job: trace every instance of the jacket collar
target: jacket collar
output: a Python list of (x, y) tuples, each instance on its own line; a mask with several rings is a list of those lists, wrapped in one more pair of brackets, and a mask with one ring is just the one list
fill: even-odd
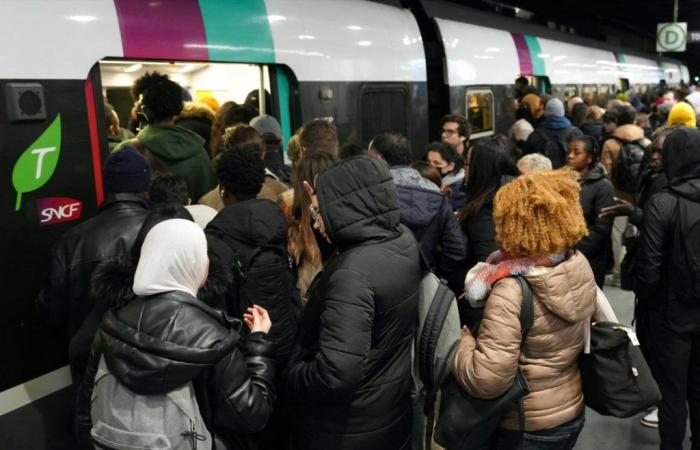
[(119, 203), (129, 202), (134, 203), (141, 205), (145, 209), (149, 209), (148, 203), (144, 197), (140, 195), (131, 193), (107, 193), (105, 196), (105, 200), (100, 207), (100, 211), (102, 211), (114, 204)]

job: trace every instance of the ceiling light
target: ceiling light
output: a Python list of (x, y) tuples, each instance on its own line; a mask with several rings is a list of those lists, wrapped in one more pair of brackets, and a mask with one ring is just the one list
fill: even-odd
[(93, 16), (85, 15), (73, 15), (68, 17), (69, 19), (70, 20), (81, 23), (85, 23), (90, 22), (97, 20), (97, 17)]
[(140, 64), (133, 64), (124, 70), (125, 72), (130, 73), (135, 72), (141, 69), (142, 69), (143, 66)]
[(362, 40), (364, 41), (360, 41), (356, 42), (356, 45), (366, 47), (373, 45), (371, 41)]
[(346, 27), (349, 30), (355, 31), (359, 31), (363, 29), (361, 26), (355, 25), (350, 25)]

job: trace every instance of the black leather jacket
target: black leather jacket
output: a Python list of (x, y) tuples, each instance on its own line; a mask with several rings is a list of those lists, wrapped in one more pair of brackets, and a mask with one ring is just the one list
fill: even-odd
[(273, 349), (268, 337), (262, 333), (254, 333), (241, 342), (241, 321), (227, 318), (223, 314), (184, 292), (174, 291), (147, 297), (139, 297), (120, 309), (112, 310), (106, 314), (97, 334), (84, 380), (78, 390), (76, 431), (83, 448), (90, 448), (90, 431), (92, 424), (90, 413), (92, 392), (99, 359), (103, 356), (110, 371), (120, 382), (133, 391), (145, 395), (163, 394), (192, 380), (203, 419), (216, 441), (216, 449), (241, 449), (254, 448), (249, 434), (262, 430), (270, 416), (275, 395)]
[(68, 338), (72, 338), (92, 308), (92, 302), (89, 297), (90, 279), (93, 272), (98, 263), (127, 259), (137, 235), (149, 211), (147, 202), (140, 196), (134, 194), (110, 194), (100, 209), (98, 215), (68, 230), (51, 249), (47, 284), (37, 297), (37, 311), (47, 324), (56, 327), (65, 327)]
[(286, 372), (286, 386), (298, 406), (295, 428), (297, 448), (307, 450), (394, 450), (410, 448), (411, 412), (411, 346), (417, 318), (417, 292), (420, 276), (420, 266), (417, 245), (412, 233), (399, 223), (399, 210), (393, 181), (385, 162), (367, 157), (347, 159), (318, 176), (316, 190), (327, 233), (339, 252), (330, 259), (312, 287), (309, 302), (304, 311), (301, 348)]

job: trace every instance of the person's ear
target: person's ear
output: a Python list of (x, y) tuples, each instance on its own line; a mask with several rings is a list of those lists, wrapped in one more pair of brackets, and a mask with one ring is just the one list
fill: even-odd
[(222, 200), (225, 198), (226, 194), (226, 192), (224, 188), (221, 188), (219, 191), (219, 195)]
[(192, 201), (190, 197), (188, 197), (186, 202), (186, 206), (190, 206), (192, 203)]

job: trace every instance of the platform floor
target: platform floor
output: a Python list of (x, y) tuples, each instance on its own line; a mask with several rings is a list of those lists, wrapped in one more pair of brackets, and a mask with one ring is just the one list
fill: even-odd
[[(633, 418), (625, 419), (619, 419), (602, 416), (587, 408), (586, 415), (586, 423), (576, 445), (575, 450), (650, 450), (659, 448), (658, 430), (642, 426), (639, 421), (643, 414)], [(615, 288), (606, 286), (604, 290), (620, 322), (624, 324), (631, 324), (633, 317), (634, 297), (632, 293)], [(684, 449), (690, 449), (689, 439), (686, 437)]]

